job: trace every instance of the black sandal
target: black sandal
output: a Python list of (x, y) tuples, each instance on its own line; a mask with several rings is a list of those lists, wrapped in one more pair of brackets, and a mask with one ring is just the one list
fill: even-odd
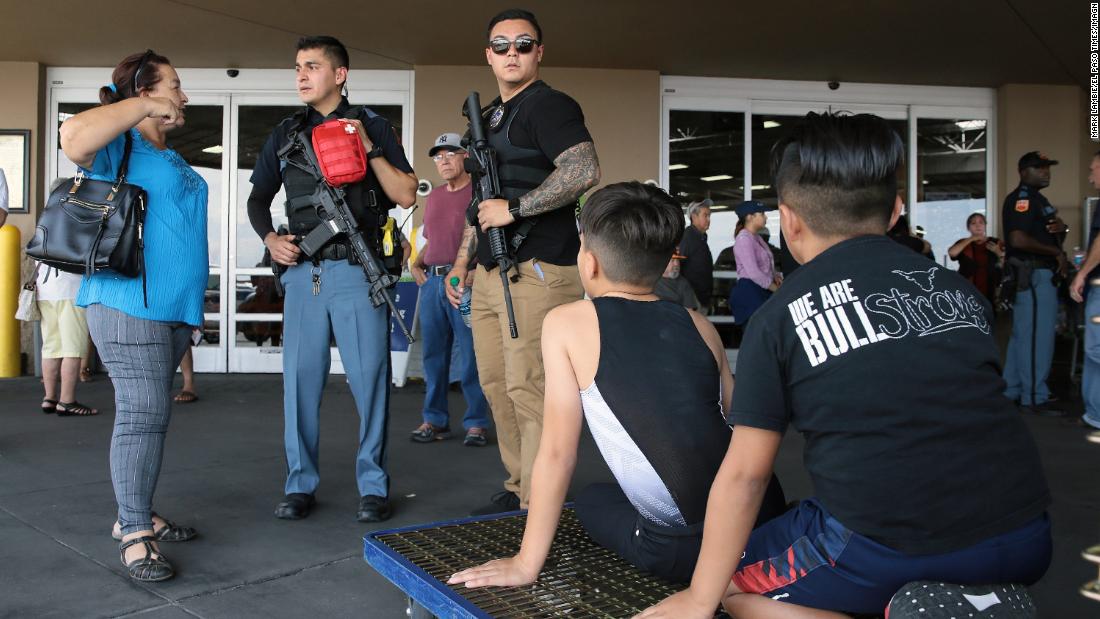
[[(97, 410), (75, 401), (69, 403), (59, 402), (55, 412), (59, 416), (91, 416), (100, 414)], [(60, 407), (64, 407), (63, 411)]]
[(57, 400), (49, 399), (45, 398), (42, 400), (41, 411), (44, 414), (51, 414), (55, 413), (58, 402)]
[[(158, 550), (153, 548), (152, 542), (156, 541), (155, 537), (146, 535), (121, 543), (119, 547), (121, 560), (129, 575), (132, 579), (143, 582), (157, 582), (169, 579), (174, 576), (174, 570), (171, 565)], [(125, 557), (125, 552), (128, 548), (141, 543), (145, 550), (145, 556), (127, 563)], [(160, 555), (154, 558), (154, 554)]]
[[(195, 528), (180, 526), (162, 517), (166, 525), (158, 529), (154, 526), (154, 533), (153, 538), (159, 542), (183, 542), (188, 541), (197, 537), (197, 532)], [(116, 535), (112, 527), (112, 538), (120, 541), (122, 537), (121, 533)], [(159, 517), (154, 511), (151, 515), (154, 517)]]

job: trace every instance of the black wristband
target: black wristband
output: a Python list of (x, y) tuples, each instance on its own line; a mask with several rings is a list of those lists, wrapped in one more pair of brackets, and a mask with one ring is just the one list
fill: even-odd
[(520, 202), (519, 198), (513, 198), (508, 201), (508, 212), (512, 215), (514, 219), (518, 221), (521, 217), (520, 212)]
[(379, 145), (375, 144), (372, 148), (367, 154), (367, 158), (368, 160), (376, 158), (384, 154), (383, 148)]

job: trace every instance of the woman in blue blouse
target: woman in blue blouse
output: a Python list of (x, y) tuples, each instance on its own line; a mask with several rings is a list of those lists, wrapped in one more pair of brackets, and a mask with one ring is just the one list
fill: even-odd
[(151, 51), (126, 57), (114, 70), (111, 84), (100, 89), (101, 105), (66, 120), (60, 130), (62, 151), (90, 177), (106, 181), (116, 178), (128, 131), (133, 143), (126, 182), (143, 187), (149, 193), (143, 239), (148, 302), (144, 301), (141, 278), (127, 278), (104, 271), (84, 279), (76, 302), (86, 310), (89, 331), (108, 370), (115, 390), (116, 415), (110, 453), (111, 474), (118, 505), (118, 519), (112, 535), (121, 541), (120, 554), (131, 578), (142, 581), (167, 580), (175, 571), (160, 552), (157, 542), (184, 541), (195, 537), (194, 529), (178, 526), (152, 513), (152, 498), (160, 471), (164, 438), (170, 415), (170, 389), (175, 370), (189, 345), (192, 329), (202, 325), (204, 292), (208, 275), (207, 234), (207, 183), (165, 142), (169, 131), (184, 126), (187, 98), (168, 59)]

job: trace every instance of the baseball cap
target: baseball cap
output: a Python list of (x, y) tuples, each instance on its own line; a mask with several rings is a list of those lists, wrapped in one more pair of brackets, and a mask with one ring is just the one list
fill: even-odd
[(1018, 166), (1018, 171), (1028, 167), (1042, 167), (1046, 166), (1057, 165), (1059, 161), (1050, 159), (1046, 154), (1040, 151), (1031, 151), (1026, 153), (1019, 159)]
[(433, 156), (437, 151), (445, 149), (455, 151), (461, 150), (465, 151), (461, 144), (461, 137), (456, 133), (442, 133), (435, 141), (429, 151), (428, 155)]
[(743, 219), (749, 215), (755, 213), (775, 210), (776, 207), (770, 207), (759, 201), (753, 200), (749, 200), (741, 203), (734, 209), (738, 216), (738, 217)]

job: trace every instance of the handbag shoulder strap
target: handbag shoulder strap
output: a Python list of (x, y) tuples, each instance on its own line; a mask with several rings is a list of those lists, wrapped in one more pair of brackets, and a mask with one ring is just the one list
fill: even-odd
[(124, 181), (127, 175), (129, 162), (133, 143), (132, 132), (132, 128), (126, 131), (124, 135), (125, 139), (124, 153), (119, 168), (117, 179), (118, 184), (121, 185)]

